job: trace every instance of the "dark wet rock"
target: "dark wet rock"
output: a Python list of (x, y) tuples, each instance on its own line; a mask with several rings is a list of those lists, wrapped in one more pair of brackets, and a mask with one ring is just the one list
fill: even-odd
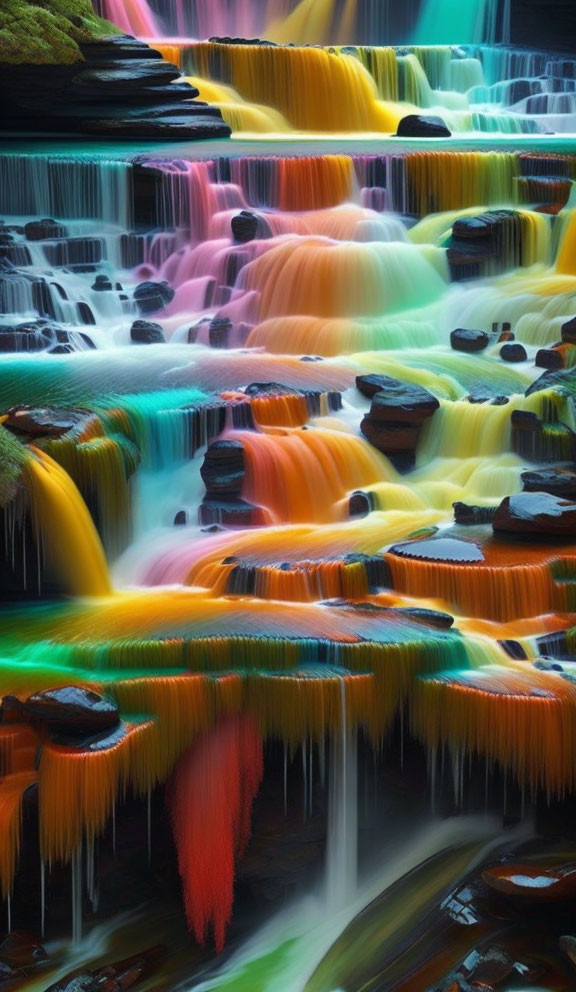
[(434, 537), (430, 539), (405, 542), (394, 545), (390, 548), (390, 553), (407, 558), (459, 564), (484, 561), (484, 556), (482, 550), (477, 544), (469, 541), (464, 541), (454, 538)]
[(40, 723), (53, 729), (84, 734), (102, 732), (115, 728), (119, 722), (118, 707), (113, 701), (91, 690), (72, 685), (53, 689), (42, 690), (28, 697), (24, 703), (10, 696), (4, 697), (2, 704), (2, 712), (19, 710), (24, 718), (36, 723)]
[(48, 264), (55, 267), (71, 267), (75, 271), (93, 271), (93, 267), (100, 263), (104, 257), (105, 248), (103, 239), (98, 237), (77, 237), (73, 238), (64, 238), (44, 245), (44, 251)]
[(174, 526), (186, 526), (188, 522), (188, 515), (186, 510), (182, 509), (175, 514), (173, 522)]
[(536, 354), (535, 361), (535, 366), (549, 370), (557, 370), (562, 368), (564, 364), (562, 353), (554, 348), (548, 349), (539, 349)]
[(560, 673), (564, 671), (562, 663), (555, 659), (542, 657), (533, 663), (533, 667), (542, 671), (554, 671)]
[(86, 411), (24, 406), (10, 408), (7, 413), (2, 426), (25, 439), (35, 439), (43, 437), (57, 438), (75, 429), (90, 416)]
[(130, 333), (131, 341), (137, 344), (144, 344), (165, 343), (165, 338), (163, 329), (160, 324), (144, 320), (135, 320), (131, 326)]
[(166, 281), (161, 282), (147, 281), (138, 285), (134, 291), (133, 297), (141, 313), (145, 314), (152, 313), (165, 308), (174, 298), (175, 292)]
[(454, 624), (454, 617), (447, 613), (425, 608), (415, 607), (402, 607), (400, 608), (394, 608), (393, 613), (405, 616), (409, 619), (422, 624), (440, 629), (449, 629)]
[(139, 985), (143, 981), (153, 974), (165, 956), (166, 951), (164, 945), (157, 945), (142, 952), (138, 955), (106, 965), (94, 971), (81, 971), (77, 970), (47, 987), (45, 992), (124, 992)]
[(496, 511), (493, 522), (493, 531), (531, 536), (576, 538), (576, 502), (544, 492), (525, 492), (504, 499)]
[(99, 119), (86, 120), (82, 122), (82, 131), (90, 134), (114, 137), (124, 136), (128, 137), (157, 138), (172, 140), (205, 140), (230, 137), (231, 132), (230, 127), (217, 115), (217, 111), (212, 107), (212, 118), (203, 116), (195, 116), (193, 103), (191, 102), (190, 116), (173, 115), (114, 118), (103, 117)]
[(15, 325), (0, 326), (0, 352), (20, 352), (41, 351), (45, 350), (55, 343), (60, 326), (53, 322), (40, 318), (35, 320), (26, 321)]
[(509, 397), (505, 395), (495, 393), (485, 386), (480, 386), (473, 389), (467, 397), (468, 401), (473, 404), (480, 403), (488, 403), (491, 405), (499, 406), (506, 405), (509, 401)]
[(572, 964), (576, 967), (576, 937), (569, 935), (560, 936), (559, 945), (560, 949), (564, 952)]
[(96, 321), (93, 313), (88, 304), (84, 301), (79, 301), (77, 304), (77, 310), (79, 321), (86, 325), (95, 325)]
[(458, 501), (453, 504), (455, 523), (465, 525), (473, 525), (491, 523), (496, 511), (496, 507), (482, 507), (468, 504)]
[(84, 61), (62, 65), (0, 65), (0, 85), (3, 95), (4, 124), (7, 130), (91, 134), (122, 136), (196, 139), (210, 137), (229, 137), (231, 130), (223, 120), (220, 110), (195, 99), (199, 92), (187, 83), (178, 80), (181, 70), (162, 59), (161, 54), (141, 42), (136, 49), (133, 39), (126, 36), (79, 44)]
[[(372, 395), (372, 404), (369, 418), (378, 420), (421, 425), (424, 420), (430, 418), (439, 407), (439, 402), (436, 397), (422, 387), (408, 382), (404, 382), (387, 376), (369, 377), (357, 377), (357, 387), (359, 379), (378, 379), (379, 387)], [(364, 381), (361, 385), (366, 388)]]
[(576, 345), (576, 316), (561, 325), (561, 337), (563, 343), (568, 344)]
[(79, 751), (92, 753), (101, 752), (117, 747), (127, 736), (128, 729), (125, 723), (120, 722), (112, 730), (95, 731), (91, 732), (78, 729), (68, 729), (49, 726), (49, 736), (52, 743), (56, 745), (74, 749)]
[(244, 387), (243, 391), (246, 395), (251, 397), (292, 395), (297, 393), (298, 391), (281, 383), (271, 381), (267, 382), (253, 382)]
[(490, 337), (488, 333), (482, 330), (458, 328), (450, 333), (450, 341), (452, 349), (463, 352), (471, 353), (480, 351), (485, 349), (490, 342)]
[(37, 967), (48, 960), (48, 955), (45, 949), (36, 939), (33, 935), (24, 931), (11, 931), (0, 943), (0, 961), (14, 969), (24, 968), (28, 969)]
[(209, 333), (209, 343), (212, 348), (227, 348), (230, 344), (230, 336), (233, 329), (233, 323), (229, 317), (220, 317), (216, 316), (210, 321), (208, 335)]
[(232, 218), (231, 223), (232, 234), (235, 241), (241, 244), (247, 243), (255, 239), (258, 234), (258, 216), (251, 211), (243, 210)]
[(518, 641), (510, 639), (504, 639), (499, 641), (499, 643), (508, 656), (516, 660), (525, 660), (527, 657), (526, 651)]
[(498, 986), (507, 979), (515, 971), (515, 961), (505, 949), (497, 945), (493, 945), (484, 951), (474, 952), (475, 958), (471, 956), (464, 962), (468, 972), (467, 978), (477, 987)]
[[(357, 386), (365, 395), (370, 394), (372, 398), (370, 412), (364, 416), (360, 426), (361, 431), (371, 444), (393, 461), (398, 469), (410, 468), (413, 463), (421, 428), (424, 422), (431, 417), (439, 406), (438, 400), (423, 387), (385, 376), (359, 376), (357, 380)], [(373, 393), (371, 389), (378, 387)]]
[(207, 499), (217, 500), (220, 498), (239, 497), (244, 482), (245, 470), (244, 450), (241, 441), (231, 440), (218, 440), (208, 446), (200, 472), (207, 491)]
[(240, 498), (216, 499), (206, 497), (199, 507), (199, 522), (201, 526), (206, 527), (216, 524), (225, 527), (241, 528), (260, 525), (264, 522), (261, 508)]
[(104, 291), (112, 291), (113, 287), (112, 283), (106, 275), (101, 274), (96, 276), (95, 280), (91, 287), (93, 291), (103, 292)]
[(442, 118), (438, 116), (430, 115), (411, 114), (404, 117), (399, 121), (396, 136), (401, 137), (429, 137), (433, 138), (446, 137), (450, 137), (451, 133)]
[(367, 516), (375, 507), (374, 493), (357, 490), (350, 495), (349, 502), (349, 518), (362, 518)]
[(490, 888), (504, 895), (537, 902), (562, 901), (568, 899), (572, 900), (576, 895), (576, 863), (569, 863), (553, 867), (530, 864), (509, 864), (505, 863), (486, 869), (482, 872), (482, 878)]
[(567, 469), (554, 467), (523, 472), (521, 476), (524, 492), (544, 492), (570, 500), (576, 499), (576, 473)]
[(24, 225), (24, 233), (27, 240), (32, 241), (53, 240), (51, 239), (65, 238), (67, 234), (67, 228), (59, 222), (51, 218), (45, 218), (37, 221), (31, 221)]
[(523, 345), (519, 343), (509, 343), (503, 345), (499, 353), (501, 359), (508, 362), (513, 363), (522, 362), (527, 360), (527, 352)]
[(530, 396), (542, 390), (554, 387), (563, 392), (569, 393), (573, 391), (574, 373), (574, 369), (565, 369), (553, 370), (545, 372), (526, 389), (525, 395)]

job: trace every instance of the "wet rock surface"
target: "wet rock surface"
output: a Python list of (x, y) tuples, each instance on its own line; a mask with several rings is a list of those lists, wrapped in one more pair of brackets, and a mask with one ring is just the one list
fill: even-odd
[(361, 431), (370, 443), (393, 461), (400, 470), (410, 468), (414, 461), (415, 453), (422, 425), (430, 418), (439, 407), (439, 401), (423, 387), (384, 376), (372, 375), (357, 377), (357, 388), (365, 395), (371, 397), (371, 405), (369, 413), (364, 416), (360, 426)]
[(422, 115), (412, 114), (404, 117), (399, 121), (397, 131), (397, 137), (430, 137), (435, 138), (450, 137), (451, 133), (447, 126), (441, 117), (432, 115)]
[(546, 492), (550, 494), (572, 500), (576, 499), (576, 472), (563, 468), (549, 467), (551, 468), (523, 472), (521, 476), (524, 492)]
[(136, 344), (144, 344), (165, 343), (164, 332), (160, 324), (144, 320), (137, 320), (131, 325), (130, 334), (131, 341)]
[(393, 545), (390, 549), (390, 553), (407, 558), (452, 563), (466, 563), (479, 562), (484, 560), (483, 552), (477, 544), (469, 541), (464, 541), (453, 538), (434, 537), (429, 539), (404, 542)]
[(523, 345), (516, 343), (509, 343), (502, 346), (499, 353), (501, 359), (507, 362), (514, 363), (522, 362), (527, 360), (527, 352)]
[(497, 532), (530, 536), (576, 538), (576, 502), (545, 492), (523, 492), (504, 499), (496, 511), (493, 521), (493, 530)]
[(490, 337), (488, 333), (481, 330), (473, 329), (457, 328), (450, 333), (450, 343), (453, 350), (469, 353), (473, 353), (484, 350), (490, 342)]
[(14, 407), (7, 411), (6, 418), (3, 422), (3, 427), (25, 440), (47, 437), (57, 438), (72, 431), (84, 421), (91, 416), (87, 411), (52, 408), (20, 406), (22, 407)]
[(2, 714), (4, 722), (20, 714), (21, 718), (43, 725), (57, 732), (77, 733), (81, 735), (104, 732), (116, 728), (119, 722), (119, 713), (117, 705), (111, 700), (93, 691), (77, 686), (65, 686), (59, 688), (42, 690), (30, 696), (23, 702), (11, 696), (5, 696), (2, 703)]
[(161, 282), (147, 281), (137, 285), (133, 294), (133, 298), (142, 314), (150, 314), (163, 309), (171, 302), (174, 297), (175, 293), (167, 282)]
[(68, 65), (0, 64), (0, 83), (4, 97), (3, 118), (5, 130), (90, 134), (172, 138), (192, 140), (230, 136), (230, 128), (223, 120), (219, 110), (195, 100), (199, 92), (186, 83), (176, 82), (180, 75), (180, 69), (163, 60), (160, 54), (143, 42), (123, 35), (79, 45), (85, 62)]
[(200, 472), (207, 491), (207, 500), (240, 496), (245, 474), (244, 450), (241, 442), (234, 440), (220, 440), (211, 444), (207, 449)]

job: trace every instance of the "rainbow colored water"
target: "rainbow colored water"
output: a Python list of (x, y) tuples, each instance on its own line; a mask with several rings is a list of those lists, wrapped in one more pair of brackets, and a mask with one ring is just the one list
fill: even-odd
[[(121, 723), (96, 743), (46, 726), (12, 699), (3, 704), (0, 728), (0, 879), (9, 928), (33, 930), (51, 952), (45, 971), (20, 977), (24, 987), (41, 991), (71, 971), (121, 959), (161, 940), (168, 948), (166, 962), (142, 987), (157, 990), (446, 992), (497, 938), (513, 963), (499, 987), (517, 990), (521, 975), (543, 975), (542, 988), (569, 992), (571, 960), (557, 951), (570, 919), (564, 904), (549, 920), (520, 908), (507, 923), (476, 890), (481, 867), (522, 856), (537, 866), (575, 861), (572, 834), (553, 843), (541, 824), (551, 803), (565, 811), (576, 788), (575, 604), (576, 534), (571, 526), (511, 534), (491, 525), (497, 506), (541, 484), (564, 487), (567, 514), (574, 512), (576, 245), (573, 59), (506, 47), (509, 4), (393, 4), (247, 2), (148, 5), (107, 0), (106, 15), (154, 43), (231, 123), (232, 140), (201, 144), (11, 144), (0, 154), (0, 212), (9, 230), (0, 267), (0, 592), (0, 690), (22, 703), (39, 691), (74, 685), (101, 694), (118, 706)], [(455, 138), (391, 138), (404, 115), (440, 114)], [(214, 34), (270, 37), (274, 46), (203, 40)], [(451, 334), (460, 327), (483, 337), (480, 350), (461, 350)], [(470, 879), (474, 892), (468, 910), (455, 909)], [(461, 925), (460, 912), (480, 913), (478, 927)], [(393, 408), (397, 387), (409, 397)]]

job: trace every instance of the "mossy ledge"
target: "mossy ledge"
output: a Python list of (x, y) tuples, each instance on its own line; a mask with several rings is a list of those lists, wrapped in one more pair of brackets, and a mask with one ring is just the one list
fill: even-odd
[(32, 3), (25, 0), (3, 0), (0, 9), (0, 62), (11, 64), (71, 64), (85, 60), (79, 44), (118, 33), (115, 26), (97, 16), (88, 0), (36, 0)]

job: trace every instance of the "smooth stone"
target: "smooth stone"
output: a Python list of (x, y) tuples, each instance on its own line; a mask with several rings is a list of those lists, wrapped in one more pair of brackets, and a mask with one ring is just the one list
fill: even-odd
[(535, 359), (535, 365), (538, 367), (553, 371), (563, 368), (564, 364), (562, 353), (552, 348), (547, 349), (538, 349)]
[(576, 472), (562, 468), (551, 467), (523, 472), (521, 476), (524, 492), (546, 492), (567, 499), (576, 499)]
[(404, 117), (399, 121), (396, 136), (401, 137), (430, 137), (434, 138), (445, 137), (450, 137), (451, 133), (443, 119), (439, 116), (431, 115), (411, 114)]
[(496, 533), (500, 532), (531, 536), (573, 538), (576, 542), (576, 502), (545, 492), (523, 492), (507, 497), (502, 501), (496, 512), (493, 522), (493, 529)]
[(137, 320), (131, 325), (130, 336), (132, 342), (138, 344), (144, 344), (165, 343), (165, 338), (163, 329), (160, 324), (144, 320)]
[(56, 408), (31, 407), (22, 406), (10, 408), (2, 425), (17, 435), (22, 435), (34, 438), (45, 437), (58, 438), (71, 431), (90, 415), (85, 412)]
[(513, 363), (523, 362), (527, 360), (527, 352), (523, 345), (518, 343), (509, 343), (502, 346), (499, 353), (501, 359), (508, 362)]
[(571, 900), (576, 896), (576, 864), (568, 863), (555, 868), (551, 867), (535, 866), (531, 864), (505, 864), (486, 869), (482, 872), (482, 878), (490, 888), (502, 894), (539, 902)]
[[(119, 722), (118, 706), (110, 699), (82, 687), (72, 685), (51, 689), (42, 690), (28, 697), (24, 703), (20, 703), (20, 708), (23, 714), (32, 720), (42, 722), (58, 728), (82, 733), (103, 731), (117, 726)], [(8, 699), (12, 706), (14, 697), (5, 697), (3, 704)]]
[(561, 337), (563, 343), (572, 344), (576, 344), (576, 316), (561, 325)]
[(257, 237), (258, 229), (258, 216), (251, 211), (243, 210), (231, 219), (231, 228), (233, 237), (236, 242), (240, 244), (244, 244), (253, 240)]
[(484, 555), (478, 544), (453, 538), (434, 537), (429, 539), (404, 542), (394, 545), (390, 549), (390, 553), (403, 557), (424, 560), (453, 563), (457, 564), (484, 561)]
[(490, 335), (485, 331), (473, 329), (457, 328), (451, 332), (450, 337), (451, 346), (453, 350), (470, 353), (477, 352), (485, 349), (490, 342)]
[(455, 522), (462, 525), (474, 525), (491, 523), (496, 511), (496, 507), (482, 507), (468, 504), (458, 501), (453, 504)]

